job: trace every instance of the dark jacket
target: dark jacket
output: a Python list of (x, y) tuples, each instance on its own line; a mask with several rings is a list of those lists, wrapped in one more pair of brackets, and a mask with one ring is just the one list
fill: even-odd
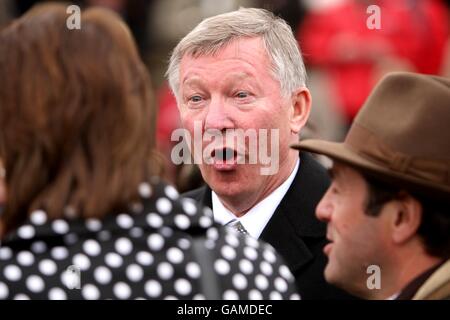
[[(192, 200), (180, 198), (174, 188), (160, 183), (140, 185), (141, 201), (130, 205), (130, 210), (117, 215), (109, 215), (100, 220), (66, 219), (50, 220), (43, 210), (33, 212), (26, 223), (6, 237), (0, 247), (0, 299), (134, 299), (138, 298), (153, 299), (177, 298), (186, 299), (206, 298), (211, 299), (283, 299), (298, 298), (293, 277), (273, 248), (261, 241), (250, 241), (243, 236), (213, 223), (211, 214), (198, 207)], [(271, 263), (274, 271), (270, 274), (261, 275), (259, 265)]]
[[(323, 274), (327, 259), (322, 250), (326, 242), (326, 225), (318, 220), (315, 216), (315, 208), (330, 184), (330, 179), (326, 171), (309, 153), (301, 152), (300, 157), (301, 161), (299, 169), (292, 184), (263, 231), (260, 238), (271, 244), (284, 258), (295, 277), (298, 289), (302, 299), (343, 299), (352, 297), (343, 291), (326, 283)], [(212, 208), (211, 189), (206, 186), (187, 193), (183, 195), (198, 201), (205, 206)]]

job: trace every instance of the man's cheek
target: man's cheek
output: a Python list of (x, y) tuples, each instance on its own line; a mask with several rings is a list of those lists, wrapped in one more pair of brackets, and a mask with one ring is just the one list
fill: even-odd
[(183, 127), (187, 129), (190, 129), (190, 127), (193, 127), (193, 124), (191, 120), (186, 114), (187, 113), (180, 110), (180, 121)]

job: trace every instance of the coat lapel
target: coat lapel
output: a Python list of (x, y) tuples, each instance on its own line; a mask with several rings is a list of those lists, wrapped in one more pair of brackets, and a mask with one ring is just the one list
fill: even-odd
[(315, 207), (328, 187), (330, 182), (324, 168), (315, 161), (310, 154), (302, 152), (300, 156), (301, 161), (299, 169), (295, 178), (291, 186), (279, 205), (271, 219), (263, 231), (261, 238), (268, 242), (278, 250), (283, 256), (293, 272), (295, 272), (314, 258), (314, 254), (307, 245), (316, 239), (323, 239), (326, 233), (326, 225), (318, 220), (315, 216)]

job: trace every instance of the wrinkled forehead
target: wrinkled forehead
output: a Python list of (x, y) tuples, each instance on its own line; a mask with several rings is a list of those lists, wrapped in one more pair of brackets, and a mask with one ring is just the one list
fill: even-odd
[(240, 36), (238, 37), (233, 37), (226, 40), (220, 41), (213, 40), (200, 43), (194, 45), (186, 51), (184, 55), (196, 57), (207, 55), (215, 55), (219, 52), (223, 51), (227, 51), (227, 49), (235, 50), (237, 52), (243, 48), (250, 48), (266, 52), (266, 46), (262, 36)]
[(188, 53), (182, 56), (179, 72), (179, 78), (181, 85), (188, 79), (194, 78), (201, 74), (207, 77), (214, 78), (222, 78), (223, 80), (230, 77), (236, 80), (242, 79), (259, 78), (269, 77), (275, 80), (273, 76), (271, 62), (261, 38), (240, 38), (229, 43), (213, 53), (209, 52), (192, 54)]
[(260, 62), (267, 66), (271, 64), (271, 59), (270, 59), (263, 40), (261, 37), (239, 37), (223, 44), (219, 46), (207, 45), (195, 47), (183, 54), (181, 58), (181, 67), (187, 63), (198, 60), (202, 60), (203, 63), (210, 63), (230, 59), (242, 59), (251, 62)]

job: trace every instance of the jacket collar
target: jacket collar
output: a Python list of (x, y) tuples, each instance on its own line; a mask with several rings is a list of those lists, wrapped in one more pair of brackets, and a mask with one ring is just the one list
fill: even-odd
[(308, 245), (314, 238), (323, 238), (326, 233), (326, 225), (318, 220), (315, 216), (315, 208), (329, 184), (329, 179), (324, 168), (317, 163), (310, 154), (301, 151), (301, 165), (291, 186), (275, 212), (271, 220), (262, 233), (261, 238), (276, 247), (279, 253), (283, 255), (286, 261), (294, 272), (312, 260), (314, 256)]

